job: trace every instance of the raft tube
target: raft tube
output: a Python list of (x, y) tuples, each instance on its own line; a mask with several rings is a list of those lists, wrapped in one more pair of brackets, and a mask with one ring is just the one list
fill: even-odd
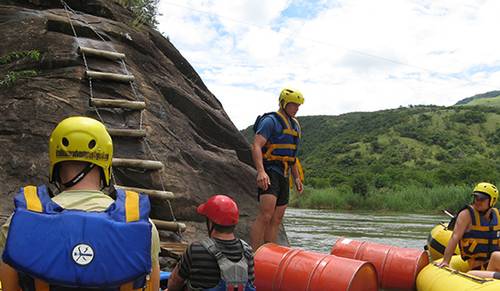
[(386, 289), (415, 290), (415, 283), (418, 273), (430, 262), (427, 254), (424, 250), (420, 250), (413, 248), (404, 248), (363, 241), (358, 241), (345, 238), (341, 238), (336, 241), (331, 250), (331, 254), (339, 256), (373, 263), (377, 271), (380, 287)]
[[(500, 280), (497, 280), (489, 278), (482, 278), (470, 275), (469, 274), (457, 271), (448, 267), (441, 268), (436, 265), (440, 260), (438, 262), (432, 263), (426, 266), (419, 274), (416, 282), (417, 290), (422, 291), (471, 291), (476, 290), (487, 291), (500, 290)], [(451, 260), (459, 259), (459, 256), (455, 256)]]
[(268, 243), (260, 247), (255, 254), (254, 258), (255, 264), (255, 286), (258, 291), (298, 291), (329, 290), (376, 291), (378, 287), (377, 276), (375, 268), (371, 263), (365, 262), (324, 254), (281, 246), (272, 243)]
[[(432, 261), (438, 260), (443, 257), (446, 246), (452, 235), (452, 231), (447, 228), (449, 224), (445, 223), (442, 223), (435, 226), (431, 231), (428, 237), (427, 249), (429, 252)], [(460, 255), (460, 251), (458, 245), (455, 250), (455, 255)]]

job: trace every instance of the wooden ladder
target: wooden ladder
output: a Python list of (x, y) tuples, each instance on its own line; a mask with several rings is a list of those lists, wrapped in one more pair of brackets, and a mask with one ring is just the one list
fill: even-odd
[[(90, 97), (89, 105), (97, 109), (102, 108), (117, 108), (129, 110), (137, 110), (139, 111), (146, 110), (146, 103), (142, 101), (133, 101), (125, 99), (102, 99)], [(112, 168), (127, 168), (138, 169), (146, 171), (158, 171), (164, 168), (163, 162), (158, 161), (117, 157), (112, 160)], [(124, 67), (125, 54), (112, 51), (103, 50), (87, 47), (80, 47), (79, 51), (82, 57), (104, 58), (108, 60), (121, 62)], [(129, 74), (120, 74), (105, 72), (86, 70), (86, 77), (91, 80), (98, 80), (125, 83), (130, 83), (135, 80), (134, 76)], [(114, 185), (115, 188), (134, 191), (142, 193), (158, 199), (170, 200), (175, 198), (174, 194), (169, 191), (131, 187), (124, 185)], [(109, 134), (113, 137), (122, 137), (142, 139), (147, 138), (147, 132), (141, 128), (136, 129), (122, 128), (107, 128)], [(186, 224), (173, 221), (166, 221), (155, 219), (151, 219), (158, 229), (179, 232), (184, 232), (186, 229)]]

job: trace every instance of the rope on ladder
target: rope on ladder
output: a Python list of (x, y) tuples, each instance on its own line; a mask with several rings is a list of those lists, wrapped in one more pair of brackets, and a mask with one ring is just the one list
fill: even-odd
[[(83, 14), (72, 9), (64, 0), (60, 0), (60, 1), (64, 8), (73, 33), (79, 47), (81, 47), (76, 30), (75, 30), (70, 12), (74, 15), (82, 16)], [(95, 112), (100, 121), (104, 124), (105, 123), (97, 107), (91, 104), (90, 99), (94, 99), (92, 78), (88, 76), (89, 84), (89, 90), (90, 94), (89, 105)], [(84, 19), (78, 19), (85, 23), (113, 52), (118, 52), (112, 45), (108, 43), (96, 29), (88, 22)], [(134, 97), (136, 101), (145, 101), (145, 98), (139, 94), (134, 81), (129, 81)], [(149, 154), (154, 160), (158, 160), (152, 149), (149, 141), (148, 141), (146, 137), (141, 140), (145, 145)], [(164, 168), (161, 168), (159, 177), (162, 191), (166, 191), (164, 186), (163, 175), (166, 174)], [(170, 200), (167, 201), (173, 222), (177, 222)], [(85, 53), (82, 50), (81, 53), (86, 71), (90, 71)], [(127, 75), (130, 75), (125, 62), (122, 58), (120, 62), (122, 68)], [(140, 118), (139, 129), (143, 129), (143, 120), (144, 110), (140, 110)], [(111, 177), (113, 184), (116, 184), (116, 180), (112, 168), (111, 169)], [(182, 234), (180, 226), (179, 226), (176, 232), (179, 237), (182, 238)]]

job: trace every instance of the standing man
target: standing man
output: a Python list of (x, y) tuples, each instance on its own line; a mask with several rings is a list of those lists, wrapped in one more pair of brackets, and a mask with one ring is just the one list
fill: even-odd
[(244, 241), (235, 237), (234, 230), (238, 222), (239, 214), (237, 205), (230, 197), (223, 195), (214, 195), (205, 203), (198, 206), (197, 212), (206, 218), (208, 237), (200, 242), (195, 242), (189, 245), (182, 257), (180, 263), (174, 268), (168, 281), (168, 291), (195, 290), (228, 291), (226, 290), (255, 291), (253, 283), (255, 279), (253, 253), (251, 247)]
[[(289, 199), (290, 186), (294, 183), (298, 192), (303, 193), (303, 174), (297, 155), (298, 147), (301, 136), (301, 129), (298, 121), (295, 117), (299, 108), (304, 102), (303, 96), (299, 91), (286, 88), (281, 91), (279, 98), (279, 111), (268, 113), (258, 118), (254, 126), (255, 135), (252, 147), (252, 156), (257, 172), (257, 179), (259, 207), (259, 212), (251, 230), (251, 241), (254, 251), (265, 242), (277, 242), (277, 236)], [(292, 176), (290, 182), (290, 171)]]
[(15, 198), (16, 211), (2, 227), (0, 234), (0, 250), (4, 249), (0, 269), (0, 279), (4, 291), (66, 289), (78, 288), (82, 289), (129, 290), (147, 287), (158, 290), (159, 286), (159, 238), (157, 230), (148, 219), (150, 207), (148, 197), (131, 191), (116, 190), (116, 201), (101, 191), (105, 187), (110, 185), (111, 167), (113, 152), (112, 140), (103, 124), (95, 119), (84, 117), (70, 117), (59, 123), (51, 134), (49, 145), (49, 180), (63, 191), (51, 199), (45, 186), (25, 186)]
[[(494, 207), (498, 199), (499, 193), (497, 187), (489, 183), (483, 182), (476, 185), (472, 192), (473, 200), (472, 204), (463, 208), (457, 215), (452, 235), (445, 250), (443, 259), (439, 266), (449, 266), (450, 260), (458, 243), (460, 250), (462, 259), (468, 262), (469, 270), (479, 270), (500, 271), (498, 262), (493, 262), (498, 259), (498, 255), (492, 257), (492, 253), (500, 250), (500, 248), (497, 242), (500, 238), (500, 217), (499, 210)], [(488, 267), (489, 262), (492, 266)], [(490, 257), (493, 261), (490, 263)]]

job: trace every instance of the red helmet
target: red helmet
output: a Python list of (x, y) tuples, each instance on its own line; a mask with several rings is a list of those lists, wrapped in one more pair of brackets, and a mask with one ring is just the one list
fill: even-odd
[(210, 197), (207, 202), (202, 204), (198, 206), (197, 211), (200, 215), (202, 215), (206, 217), (214, 223), (223, 226), (228, 226), (237, 225), (239, 217), (239, 213), (237, 205), (231, 198), (225, 195), (215, 195)]

